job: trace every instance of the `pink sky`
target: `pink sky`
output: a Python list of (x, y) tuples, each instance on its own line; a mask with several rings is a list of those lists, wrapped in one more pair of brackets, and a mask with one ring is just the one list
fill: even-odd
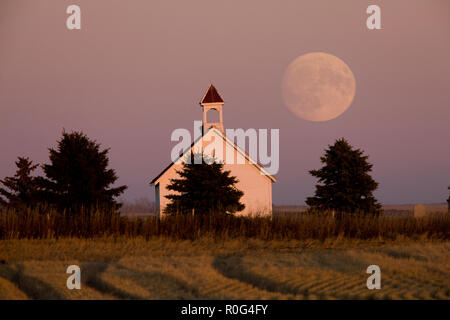
[[(450, 0), (396, 1), (298, 1), (232, 1), (62, 0), (0, 0), (0, 177), (13, 174), (15, 157), (25, 155), (40, 163), (48, 162), (48, 147), (54, 146), (62, 130), (81, 130), (110, 149), (111, 167), (115, 168), (120, 178), (118, 182), (130, 186), (124, 197), (131, 199), (144, 196), (153, 197), (153, 190), (147, 183), (170, 162), (170, 133), (177, 128), (192, 128), (194, 120), (201, 120), (199, 101), (211, 81), (226, 100), (223, 113), (225, 128), (280, 128), (280, 169), (273, 192), (275, 204), (303, 204), (306, 197), (313, 194), (315, 181), (307, 172), (320, 166), (319, 158), (328, 144), (341, 137), (347, 138), (351, 144), (364, 150), (374, 165), (373, 177), (380, 183), (376, 196), (385, 204), (444, 202), (448, 195), (447, 187), (450, 181)], [(333, 54), (347, 63), (356, 77), (356, 96), (350, 108), (338, 118), (327, 122), (318, 123), (297, 119), (282, 103), (280, 85), (285, 68), (296, 56), (317, 51)], [(65, 28), (66, 9), (69, 4), (79, 4), (82, 10), (82, 31), (70, 31)], [(370, 31), (366, 28), (366, 9), (369, 4), (378, 4), (382, 11), (382, 30)]]

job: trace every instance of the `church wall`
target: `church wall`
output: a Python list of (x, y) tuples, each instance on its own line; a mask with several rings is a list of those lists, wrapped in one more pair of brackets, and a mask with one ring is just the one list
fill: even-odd
[(259, 169), (257, 169), (252, 165), (248, 163), (244, 164), (240, 164), (224, 165), (224, 170), (230, 170), (233, 176), (236, 176), (239, 181), (236, 185), (238, 189), (244, 192), (241, 202), (245, 205), (246, 209), (236, 214), (241, 215), (250, 215), (255, 214), (268, 215), (272, 215), (272, 195), (271, 197), (272, 183), (265, 176), (260, 173)]
[[(224, 170), (231, 170), (231, 175), (236, 177), (239, 181), (235, 186), (240, 190), (244, 192), (241, 202), (245, 205), (245, 209), (236, 215), (272, 215), (272, 182), (265, 176), (261, 174), (261, 170), (256, 167), (252, 164), (230, 144), (226, 143), (224, 139), (217, 130), (209, 130), (191, 149), (194, 153), (201, 152), (225, 161)], [(170, 184), (170, 179), (179, 178), (176, 171), (182, 169), (182, 164), (180, 158), (176, 163), (165, 172), (158, 180), (159, 186), (159, 194), (160, 214), (166, 206), (170, 201), (164, 197), (174, 192), (166, 189), (166, 185)], [(226, 159), (230, 156), (232, 160), (228, 164)]]
[(154, 199), (159, 202), (160, 217), (161, 215), (162, 217), (163, 211), (166, 206), (170, 201), (169, 199), (165, 198), (166, 195), (173, 194), (174, 192), (166, 189), (167, 185), (171, 184), (170, 183), (170, 179), (180, 178), (178, 177), (180, 176), (176, 173), (177, 169), (178, 171), (182, 169), (182, 165), (180, 164), (174, 164), (173, 166), (166, 171), (160, 179), (159, 184), (159, 194), (157, 195), (155, 192), (155, 198), (159, 195), (159, 199)]
[[(248, 163), (242, 164), (224, 165), (224, 170), (230, 170), (233, 177), (236, 176), (239, 181), (236, 185), (238, 189), (244, 192), (241, 202), (245, 205), (245, 209), (236, 215), (262, 214), (267, 215), (272, 213), (272, 183), (256, 169), (253, 165)], [(170, 201), (165, 196), (173, 193), (174, 192), (166, 189), (167, 185), (170, 184), (170, 179), (179, 178), (179, 177), (176, 171), (182, 168), (181, 164), (174, 164), (171, 168), (167, 170), (159, 180), (159, 199), (154, 199), (160, 204), (160, 215), (162, 216), (163, 209)]]

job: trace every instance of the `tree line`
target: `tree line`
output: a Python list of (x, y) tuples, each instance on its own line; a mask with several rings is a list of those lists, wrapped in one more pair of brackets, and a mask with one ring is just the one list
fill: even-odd
[[(98, 208), (117, 211), (121, 205), (116, 199), (127, 189), (125, 185), (112, 187), (118, 178), (115, 171), (109, 168), (108, 149), (101, 149), (101, 145), (90, 139), (82, 132), (63, 132), (56, 148), (49, 148), (49, 164), (40, 165), (25, 157), (19, 157), (16, 162), (17, 170), (14, 176), (0, 180), (0, 206), (17, 209), (44, 207), (51, 207), (59, 211), (70, 212), (78, 212), (84, 209)], [(325, 150), (325, 154), (320, 159), (324, 167), (308, 172), (318, 179), (314, 196), (306, 198), (306, 203), (311, 211), (319, 212), (328, 211), (339, 213), (363, 213), (377, 215), (382, 212), (381, 206), (373, 195), (379, 184), (370, 176), (372, 167), (362, 150), (354, 148), (343, 138), (337, 140)], [(185, 161), (181, 170), (177, 171), (179, 177), (171, 180), (167, 188), (175, 193), (166, 196), (170, 201), (164, 212), (170, 214), (193, 214), (197, 215), (218, 214), (233, 214), (243, 210), (246, 206), (240, 201), (244, 193), (235, 186), (240, 181), (224, 168), (222, 163), (216, 163), (212, 157), (206, 161)], [(44, 173), (41, 177), (33, 174), (40, 167)], [(207, 155), (195, 154), (191, 157), (204, 157)]]
[[(342, 138), (335, 141), (334, 145), (330, 145), (320, 159), (323, 164), (322, 168), (308, 172), (318, 179), (314, 196), (306, 198), (306, 202), (311, 212), (321, 212), (330, 211), (337, 214), (350, 213), (356, 213), (378, 215), (382, 212), (381, 206), (373, 195), (379, 184), (370, 175), (372, 167), (362, 150), (353, 148), (346, 139)], [(244, 193), (235, 187), (239, 180), (231, 175), (231, 171), (224, 171), (223, 164), (216, 163), (209, 159), (205, 161), (184, 161), (182, 170), (177, 171), (180, 178), (171, 179), (168, 189), (177, 193), (166, 196), (170, 201), (164, 211), (168, 214), (207, 214), (211, 212), (230, 214), (243, 210), (246, 206), (239, 201)], [(192, 157), (201, 157), (201, 154), (197, 154)]]
[[(17, 168), (15, 175), (11, 177), (7, 177), (0, 181), (3, 186), (0, 190), (0, 206), (20, 210), (26, 208), (46, 208), (51, 207), (59, 211), (72, 212), (79, 212), (85, 209), (100, 208), (106, 210), (116, 210), (121, 207), (116, 198), (126, 190), (127, 186), (111, 187), (118, 178), (114, 170), (108, 168), (109, 162), (108, 154), (109, 149), (101, 149), (100, 144), (90, 139), (83, 132), (67, 132), (63, 131), (62, 136), (57, 142), (57, 148), (49, 148), (49, 163), (41, 166), (35, 163), (27, 157), (19, 157), (15, 163)], [(32, 175), (40, 166), (44, 174), (43, 176)]]

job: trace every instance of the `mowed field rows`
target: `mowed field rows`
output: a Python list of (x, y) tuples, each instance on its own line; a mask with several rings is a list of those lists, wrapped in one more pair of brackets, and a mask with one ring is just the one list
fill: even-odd
[[(367, 243), (334, 245), (287, 242), (272, 243), (240, 241), (232, 241), (216, 244), (207, 242), (123, 240), (18, 240), (0, 242), (0, 299), (450, 299), (450, 242), (419, 243), (415, 242), (402, 244), (390, 243), (375, 244)], [(81, 269), (82, 290), (68, 290), (66, 286), (66, 269), (71, 264), (79, 265)], [(367, 277), (366, 268), (375, 264), (381, 267), (381, 290), (368, 290), (366, 286)]]

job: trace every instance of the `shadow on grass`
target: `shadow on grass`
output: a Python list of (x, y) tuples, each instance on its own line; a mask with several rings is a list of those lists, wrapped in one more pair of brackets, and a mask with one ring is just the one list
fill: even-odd
[(31, 299), (44, 300), (56, 300), (65, 299), (66, 297), (56, 290), (50, 285), (43, 281), (34, 277), (25, 274), (24, 270), (23, 265), (9, 265), (5, 263), (5, 264), (0, 265), (0, 277), (2, 277), (13, 283)]
[(298, 288), (285, 283), (278, 282), (252, 272), (245, 266), (242, 256), (221, 255), (214, 258), (212, 265), (219, 273), (228, 278), (236, 280), (250, 285), (258, 289), (276, 293), (279, 293), (293, 295), (307, 295), (307, 293), (299, 290)]
[(102, 279), (102, 275), (104, 272), (111, 264), (110, 262), (86, 262), (81, 268), (84, 274), (84, 284), (87, 286), (104, 294), (111, 295), (119, 299), (130, 300), (128, 299), (136, 300), (140, 300), (145, 298), (143, 297), (132, 294), (126, 291), (116, 287), (106, 282)]
[[(167, 299), (202, 299), (207, 297), (201, 297), (197, 288), (191, 286), (184, 281), (173, 276), (161, 272), (155, 271), (147, 272), (149, 271), (140, 271), (128, 268), (122, 265), (117, 265), (118, 268), (127, 272), (124, 276), (129, 279), (138, 284), (145, 289), (150, 292), (150, 293), (156, 289), (159, 295), (167, 293), (167, 296), (161, 297)], [(155, 283), (160, 286), (155, 289)]]
[[(199, 295), (197, 290), (189, 285), (185, 282), (177, 278), (157, 271), (151, 272), (141, 271), (130, 269), (114, 262), (86, 262), (82, 267), (84, 274), (84, 284), (87, 286), (104, 294), (111, 295), (118, 299), (131, 300), (141, 300), (147, 298), (143, 296), (134, 294), (113, 285), (102, 279), (102, 274), (106, 271), (109, 266), (116, 266), (119, 270), (127, 272), (120, 272), (120, 277), (129, 279), (137, 284), (150, 293), (155, 290), (159, 294), (168, 293), (164, 298), (179, 299), (198, 299)], [(155, 281), (162, 287), (155, 288)]]

